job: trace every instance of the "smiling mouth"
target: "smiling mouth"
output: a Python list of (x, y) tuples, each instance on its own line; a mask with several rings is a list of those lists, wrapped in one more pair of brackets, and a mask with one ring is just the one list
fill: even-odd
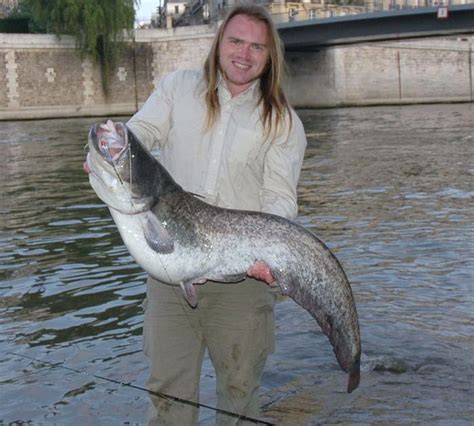
[(233, 65), (240, 69), (245, 70), (246, 70), (251, 68), (251, 65), (245, 64), (239, 63), (241, 62), (232, 61)]

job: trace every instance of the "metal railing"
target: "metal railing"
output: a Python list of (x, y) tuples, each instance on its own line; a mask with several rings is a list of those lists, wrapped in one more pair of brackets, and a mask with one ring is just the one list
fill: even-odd
[[(329, 18), (333, 17), (353, 15), (375, 12), (407, 10), (428, 7), (434, 7), (469, 4), (474, 4), (474, 0), (335, 0), (331, 1), (323, 0), (313, 0), (310, 2), (294, 1), (285, 3), (285, 11), (275, 11), (275, 3), (270, 3), (264, 4), (270, 11), (273, 19), (277, 24), (289, 22)], [(220, 9), (218, 15), (215, 19), (221, 20), (228, 9)]]

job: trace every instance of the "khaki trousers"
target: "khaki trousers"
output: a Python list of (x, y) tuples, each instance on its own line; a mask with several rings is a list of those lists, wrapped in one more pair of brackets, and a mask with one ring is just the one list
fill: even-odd
[[(259, 417), (258, 390), (267, 355), (274, 351), (274, 324), (273, 311), (275, 297), (264, 283), (251, 279), (239, 283), (227, 284), (209, 282), (203, 285), (197, 286), (198, 306), (193, 309), (186, 302), (179, 287), (167, 285), (150, 278), (147, 283), (147, 299), (145, 305), (144, 332), (144, 351), (150, 362), (150, 375), (147, 385), (149, 389), (195, 402), (199, 402), (199, 383), (204, 353), (206, 348), (216, 372), (216, 388), (218, 399), (218, 408), (251, 417)], [(198, 408), (152, 396), (148, 419), (148, 425), (188, 426), (197, 424)], [(243, 421), (236, 422), (236, 418), (223, 414), (216, 414), (216, 425), (251, 424)]]

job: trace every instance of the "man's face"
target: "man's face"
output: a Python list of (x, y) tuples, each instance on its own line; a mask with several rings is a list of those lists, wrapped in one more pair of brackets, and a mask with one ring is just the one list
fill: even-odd
[(263, 23), (245, 15), (236, 15), (227, 23), (220, 46), (219, 53), (219, 63), (220, 69), (227, 83), (228, 88), (232, 95), (235, 96), (244, 91), (257, 79), (262, 75), (266, 67), (269, 57), (269, 38), (267, 26)]

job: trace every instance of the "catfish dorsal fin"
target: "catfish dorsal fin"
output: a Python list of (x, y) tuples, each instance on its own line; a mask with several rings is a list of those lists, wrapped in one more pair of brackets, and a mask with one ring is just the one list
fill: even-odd
[(159, 254), (171, 254), (174, 250), (174, 241), (165, 227), (151, 211), (147, 211), (145, 215), (143, 222), (143, 230), (145, 239), (149, 247)]

